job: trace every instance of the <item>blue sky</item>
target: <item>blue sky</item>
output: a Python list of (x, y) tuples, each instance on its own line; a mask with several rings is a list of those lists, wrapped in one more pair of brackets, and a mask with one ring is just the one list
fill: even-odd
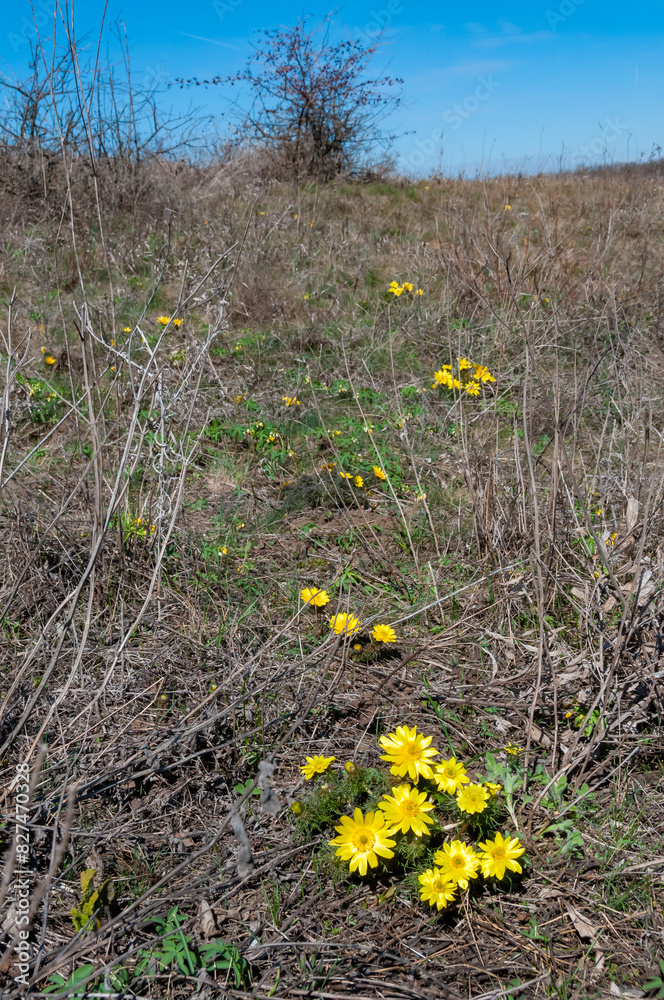
[[(647, 158), (658, 144), (664, 146), (664, 0), (639, 0), (629, 6), (609, 0), (510, 0), (502, 4), (480, 2), (439, 4), (426, 0), (414, 5), (403, 0), (356, 0), (338, 8), (339, 29), (354, 37), (373, 38), (380, 24), (384, 30), (374, 68), (404, 78), (404, 103), (389, 124), (401, 135), (394, 146), (401, 168), (424, 175), (441, 167), (444, 172), (515, 169), (533, 170)], [(208, 76), (231, 73), (244, 63), (256, 29), (294, 23), (302, 13), (321, 17), (330, 10), (329, 4), (256, 0), (109, 0), (107, 19), (124, 18), (132, 48), (133, 70), (138, 79), (158, 79), (163, 83), (177, 76)], [(19, 0), (6, 7), (0, 37), (1, 69), (19, 74), (25, 69), (26, 31), (34, 36), (29, 0)], [(102, 0), (74, 0), (79, 34), (97, 30), (103, 8)], [(224, 91), (196, 89), (195, 103), (213, 115), (224, 111)], [(164, 102), (182, 105), (189, 97), (173, 89), (164, 95)], [(35, 0), (37, 15), (44, 21), (52, 0)]]

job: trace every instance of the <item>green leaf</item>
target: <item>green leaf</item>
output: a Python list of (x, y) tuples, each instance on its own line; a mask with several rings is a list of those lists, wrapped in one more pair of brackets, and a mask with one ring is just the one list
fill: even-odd
[[(95, 970), (94, 964), (88, 963), (75, 970), (69, 980), (65, 981), (63, 976), (56, 973), (48, 978), (54, 984), (44, 989), (45, 994), (61, 990), (68, 993), (81, 982), (89, 977)], [(81, 996), (88, 990), (82, 990), (73, 995), (75, 996)]]

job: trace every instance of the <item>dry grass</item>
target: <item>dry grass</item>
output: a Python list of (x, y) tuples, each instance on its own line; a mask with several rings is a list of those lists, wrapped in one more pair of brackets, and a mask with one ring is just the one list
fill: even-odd
[[(12, 815), (15, 765), (29, 759), (35, 779), (30, 812), (35, 996), (58, 969), (66, 977), (89, 962), (93, 995), (453, 998), (635, 995), (662, 957), (662, 454), (662, 178), (660, 166), (532, 178), (345, 183), (298, 189), (265, 182), (260, 163), (194, 168), (152, 163), (135, 183), (133, 205), (110, 197), (99, 215), (82, 171), (77, 212), (68, 212), (60, 178), (47, 190), (16, 189), (13, 173), (4, 183), (0, 280), (8, 311), (2, 327), (5, 425), (1, 484), (3, 677), (0, 733), (5, 821)], [(442, 917), (419, 903), (414, 858), (364, 880), (343, 874), (328, 847), (333, 791), (307, 794), (298, 767), (307, 753), (333, 754), (368, 770), (379, 766), (376, 737), (403, 721), (419, 726), (484, 774), (491, 753), (519, 778), (512, 815), (529, 857), (523, 877), (498, 890), (478, 889)], [(150, 968), (133, 978), (140, 951), (158, 946), (159, 923), (175, 905), (195, 946), (217, 936), (237, 947), (252, 969), (243, 987), (222, 972)], [(354, 610), (365, 624), (360, 651), (331, 639), (324, 617), (302, 609), (297, 592), (308, 583), (327, 588), (334, 608)], [(70, 916), (85, 867), (114, 882), (116, 898), (96, 932), (76, 935)], [(431, 389), (432, 373), (460, 355), (489, 366), (498, 380), (474, 400)], [(251, 790), (262, 760), (275, 763), (276, 814), (264, 809)], [(370, 641), (366, 622), (397, 622), (398, 644), (386, 655)], [(385, 293), (392, 278), (424, 288), (420, 304)], [(11, 874), (14, 838), (9, 824), (0, 830)], [(8, 950), (2, 968), (5, 996), (15, 995)], [(336, 478), (340, 467), (363, 476), (362, 490)], [(379, 780), (369, 772), (358, 799), (369, 803)], [(303, 795), (308, 808), (298, 822), (287, 806)], [(371, 477), (376, 462), (389, 472), (389, 488)], [(510, 740), (523, 750), (516, 759), (502, 751)], [(159, 314), (183, 319), (162, 329)]]

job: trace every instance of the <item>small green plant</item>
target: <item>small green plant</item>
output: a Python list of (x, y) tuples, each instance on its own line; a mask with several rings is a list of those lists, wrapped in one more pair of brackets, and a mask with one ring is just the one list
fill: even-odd
[(251, 966), (235, 947), (224, 942), (220, 939), (215, 939), (200, 947), (194, 945), (191, 937), (183, 932), (182, 926), (188, 919), (185, 914), (178, 914), (178, 907), (174, 906), (168, 913), (165, 920), (159, 919), (154, 920), (157, 931), (162, 940), (151, 948), (139, 952), (140, 960), (134, 971), (134, 979), (149, 969), (153, 973), (165, 971), (174, 966), (185, 976), (195, 975), (197, 971), (204, 969), (209, 972), (217, 971), (231, 974), (237, 988), (251, 983)]
[(94, 972), (95, 968), (94, 964), (85, 964), (74, 971), (71, 977), (66, 980), (65, 977), (58, 973), (51, 975), (48, 981), (51, 985), (45, 987), (43, 993), (53, 993), (57, 996), (62, 995), (72, 998), (81, 998), (89, 995), (89, 991), (93, 986), (92, 982), (86, 983), (86, 985), (76, 989), (79, 984), (87, 979)]
[(111, 905), (115, 897), (115, 887), (111, 880), (104, 881), (98, 890), (94, 888), (93, 880), (97, 869), (86, 869), (80, 876), (82, 895), (80, 904), (70, 911), (71, 918), (77, 931), (88, 930), (96, 930), (100, 928), (105, 909)]
[(649, 980), (642, 984), (642, 989), (646, 992), (653, 992), (657, 990), (656, 996), (657, 1000), (664, 1000), (664, 959), (660, 958), (659, 961), (660, 975)]
[(26, 389), (28, 406), (30, 417), (34, 422), (46, 424), (58, 419), (62, 412), (64, 405), (62, 398), (44, 381), (26, 378), (19, 374), (16, 380)]
[(575, 828), (573, 819), (566, 819), (546, 827), (546, 833), (564, 834), (565, 838), (564, 842), (560, 843), (560, 837), (556, 837), (560, 844), (559, 851), (559, 855), (571, 854), (573, 855), (583, 850), (583, 838), (579, 830)]
[[(253, 779), (249, 779), (244, 783), (240, 782), (234, 785), (234, 790), (237, 795), (240, 796), (244, 795), (248, 788), (252, 783)], [(260, 788), (254, 787), (251, 792), (252, 796), (260, 796)]]
[[(594, 728), (598, 723), (600, 716), (600, 711), (596, 708), (589, 714), (583, 729), (583, 736), (588, 739), (592, 734)], [(586, 713), (582, 711), (574, 718), (574, 724), (577, 729), (581, 727), (586, 717)]]

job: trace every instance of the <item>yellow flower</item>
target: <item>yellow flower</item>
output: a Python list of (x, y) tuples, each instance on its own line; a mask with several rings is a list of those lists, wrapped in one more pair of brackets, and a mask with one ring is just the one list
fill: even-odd
[(361, 651), (362, 649), (362, 648), (361, 644), (357, 643), (358, 644), (354, 644), (353, 649), (356, 651)]
[(445, 878), (442, 872), (438, 868), (428, 869), (418, 877), (421, 887), (420, 894), (422, 901), (428, 901), (431, 907), (436, 906), (439, 911), (447, 907), (448, 903), (454, 900), (456, 889), (456, 885)]
[(494, 783), (489, 781), (484, 781), (484, 786), (488, 791), (491, 798), (495, 797), (499, 794), (502, 789), (502, 785), (498, 783)]
[(401, 296), (403, 292), (403, 288), (398, 286), (396, 287), (388, 289), (395, 295), (395, 297)]
[(412, 788), (407, 784), (402, 784), (392, 789), (392, 796), (388, 795), (379, 803), (379, 807), (385, 814), (385, 818), (389, 828), (388, 834), (393, 834), (397, 832), (406, 833), (411, 829), (417, 838), (429, 833), (427, 824), (431, 825), (434, 820), (425, 814), (434, 809), (433, 804), (426, 802), (427, 794)]
[(394, 281), (390, 282), (389, 289), (392, 290), (395, 288), (399, 287), (398, 283), (396, 280), (392, 280)]
[(610, 536), (609, 540), (612, 546), (615, 544), (615, 540), (617, 536), (617, 532), (613, 532)]
[(462, 790), (464, 784), (469, 783), (470, 779), (466, 773), (465, 766), (462, 762), (457, 762), (454, 756), (447, 760), (442, 760), (435, 766), (433, 780), (437, 783), (439, 791), (444, 791), (451, 795), (455, 795)]
[(373, 466), (373, 472), (375, 477), (380, 480), (383, 481), (387, 479), (385, 472), (381, 468), (377, 466)]
[(50, 366), (56, 363), (56, 359), (52, 356), (48, 354), (45, 358), (45, 362)]
[(296, 800), (291, 805), (291, 810), (295, 816), (301, 815), (303, 811), (303, 807), (302, 803)]
[(361, 876), (366, 875), (368, 865), (375, 868), (378, 864), (378, 856), (389, 859), (395, 855), (391, 848), (395, 845), (395, 841), (388, 838), (388, 832), (382, 812), (369, 812), (364, 816), (359, 808), (355, 808), (352, 820), (349, 816), (341, 816), (340, 825), (335, 827), (339, 835), (328, 843), (337, 847), (336, 856), (349, 863), (350, 873), (358, 869)]
[(306, 757), (306, 764), (300, 765), (300, 769), (306, 780), (312, 779), (315, 775), (324, 773), (328, 768), (332, 762), (336, 760), (336, 756), (325, 757), (320, 755), (316, 755), (312, 757)]
[(300, 592), (300, 596), (303, 601), (316, 607), (322, 607), (329, 603), (330, 599), (326, 591), (313, 587), (311, 588), (303, 588)]
[(356, 475), (353, 480), (354, 485), (359, 488), (363, 487), (364, 486), (364, 482), (361, 476), (360, 475)]
[(440, 868), (441, 872), (448, 880), (458, 884), (461, 889), (468, 889), (468, 879), (477, 877), (480, 862), (479, 858), (470, 846), (459, 840), (455, 840), (450, 843), (443, 844), (443, 849), (436, 852), (434, 856), (434, 863)]
[(518, 838), (512, 838), (508, 835), (505, 839), (498, 831), (493, 841), (489, 840), (478, 844), (483, 853), (480, 858), (482, 872), (485, 878), (494, 876), (500, 880), (505, 876), (506, 869), (516, 872), (521, 873), (523, 867), (515, 860), (524, 853), (524, 849), (521, 845)]
[(466, 358), (461, 357), (463, 358), (459, 358), (459, 367), (460, 371), (464, 371), (473, 367), (473, 363)]
[(170, 321), (170, 317), (162, 315), (157, 318), (157, 322), (163, 326), (166, 326)]
[(47, 347), (43, 346), (41, 348), (41, 353), (46, 353), (46, 348)]
[(131, 332), (132, 327), (125, 326), (127, 327), (123, 327), (123, 332), (127, 333)]
[(297, 405), (297, 406), (301, 405), (300, 400), (295, 397), (284, 396), (282, 399), (286, 406), (292, 406)]
[(415, 294), (418, 296), (422, 296), (423, 294), (423, 289), (419, 288), (415, 291)]
[(506, 211), (510, 211), (511, 209), (511, 205), (508, 204), (504, 206), (504, 207)]
[(389, 625), (379, 624), (373, 627), (371, 634), (372, 638), (377, 642), (396, 642), (396, 633)]
[(466, 385), (465, 390), (467, 394), (474, 396), (478, 396), (480, 392), (480, 385), (476, 382), (471, 382)]
[(413, 292), (414, 288), (413, 284), (409, 282), (404, 282), (402, 287), (405, 291), (409, 292)]
[(596, 511), (596, 516), (601, 516), (603, 512), (603, 511), (601, 508)]
[(476, 365), (475, 368), (473, 378), (484, 383), (487, 382), (495, 382), (495, 379), (486, 366)]
[(475, 784), (470, 784), (461, 790), (457, 796), (456, 801), (460, 810), (469, 814), (480, 813), (486, 808), (486, 804), (489, 798), (489, 794), (485, 788), (481, 785)]
[(397, 727), (396, 733), (391, 733), (386, 736), (381, 736), (379, 740), (381, 747), (387, 751), (387, 755), (380, 757), (391, 764), (391, 773), (400, 777), (405, 777), (407, 773), (413, 782), (417, 783), (419, 776), (429, 779), (433, 779), (433, 772), (429, 762), (430, 758), (436, 756), (439, 752), (434, 748), (428, 748), (433, 738), (417, 734), (417, 726), (410, 728), (405, 725)]
[(453, 388), (453, 380), (448, 366), (444, 366), (440, 371), (434, 372), (434, 382), (431, 388), (434, 388), (439, 385), (449, 388)]
[(183, 320), (179, 318), (177, 318), (173, 320), (173, 325), (177, 327), (181, 326), (183, 322)]
[(361, 630), (361, 621), (352, 614), (340, 613), (329, 619), (330, 627), (335, 634), (353, 635)]
[(346, 479), (352, 479), (354, 474), (341, 471), (340, 471), (340, 477)]
[(520, 752), (521, 752), (519, 748), (514, 745), (510, 742), (508, 746), (503, 749), (508, 753), (515, 756)]
[(224, 556), (227, 555), (227, 547), (223, 546), (219, 551), (219, 554)]
[(348, 761), (344, 766), (344, 768), (348, 774), (352, 774), (356, 772), (356, 767), (352, 761)]

